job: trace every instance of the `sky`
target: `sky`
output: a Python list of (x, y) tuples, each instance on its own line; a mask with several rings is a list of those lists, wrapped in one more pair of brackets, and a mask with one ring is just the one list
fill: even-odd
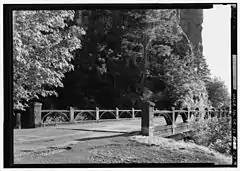
[(210, 68), (212, 77), (216, 76), (221, 78), (224, 81), (230, 92), (231, 88), (231, 34), (230, 30), (231, 30), (231, 5), (214, 5), (214, 8), (210, 9), (204, 9), (203, 12), (203, 25), (202, 23), (203, 28), (202, 32), (203, 44), (203, 54), (205, 57)]

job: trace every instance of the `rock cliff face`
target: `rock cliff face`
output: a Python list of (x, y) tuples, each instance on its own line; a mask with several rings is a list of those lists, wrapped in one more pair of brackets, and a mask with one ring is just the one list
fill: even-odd
[(193, 45), (193, 47), (195, 47), (199, 45), (199, 43), (202, 44), (202, 32), (203, 14), (203, 10), (201, 9), (181, 9), (179, 12), (180, 24), (182, 28), (187, 35), (189, 39)]

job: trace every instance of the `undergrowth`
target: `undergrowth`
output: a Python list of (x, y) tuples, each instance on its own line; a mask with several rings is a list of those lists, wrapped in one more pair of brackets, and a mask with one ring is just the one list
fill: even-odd
[(193, 122), (191, 123), (191, 127), (195, 130), (193, 133), (191, 138), (196, 144), (205, 146), (224, 154), (231, 155), (232, 151), (232, 140), (231, 127), (231, 123), (230, 125), (231, 118), (215, 118), (217, 117), (206, 120), (202, 119), (197, 122)]

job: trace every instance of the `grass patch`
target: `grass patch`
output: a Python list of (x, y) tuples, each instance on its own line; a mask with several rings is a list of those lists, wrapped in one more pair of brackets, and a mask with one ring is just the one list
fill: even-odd
[(226, 164), (231, 164), (231, 158), (202, 146), (197, 145), (193, 143), (187, 143), (180, 141), (175, 141), (175, 140), (158, 137), (154, 137), (150, 140), (149, 137), (141, 136), (131, 136), (128, 142), (122, 143), (110, 144), (102, 146), (98, 146), (90, 150), (89, 162), (94, 163), (203, 163)]

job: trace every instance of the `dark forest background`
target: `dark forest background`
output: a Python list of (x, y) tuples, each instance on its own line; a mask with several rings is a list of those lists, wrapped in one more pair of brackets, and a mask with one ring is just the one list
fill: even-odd
[(192, 108), (219, 107), (228, 107), (230, 103), (229, 93), (223, 81), (218, 78), (211, 78), (209, 69), (205, 58), (202, 53), (201, 36), (202, 10), (152, 9), (134, 9), (130, 10), (102, 10), (48, 11), (44, 10), (32, 11), (14, 11), (13, 46), (13, 66), (14, 70), (13, 83), (14, 88), (13, 92), (14, 110), (25, 110), (35, 102), (42, 102), (45, 109), (67, 109), (71, 106), (80, 109), (91, 109), (97, 107), (104, 109), (114, 109), (118, 107), (122, 109), (141, 108), (143, 102), (148, 100), (154, 102), (158, 109), (166, 109), (172, 107), (188, 107)]

